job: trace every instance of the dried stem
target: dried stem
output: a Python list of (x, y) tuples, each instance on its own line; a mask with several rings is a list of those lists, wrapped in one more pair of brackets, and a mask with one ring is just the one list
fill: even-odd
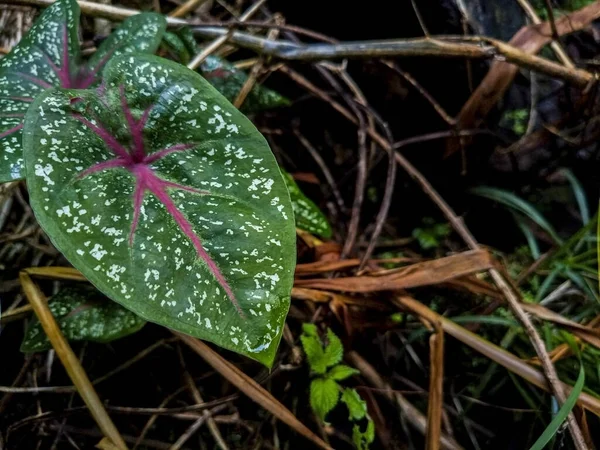
[(66, 370), (99, 427), (107, 438), (119, 449), (127, 449), (125, 442), (110, 418), (86, 374), (77, 357), (73, 352), (48, 307), (44, 295), (26, 272), (21, 272), (20, 279), (25, 294), (40, 322), (48, 338)]
[[(576, 67), (572, 61), (557, 39), (559, 34), (556, 31), (556, 27), (554, 23), (554, 19), (552, 16), (550, 19), (550, 23), (552, 27), (554, 41), (550, 45), (552, 49), (557, 57), (566, 67), (572, 68)], [(531, 21), (535, 24), (541, 24), (542, 22), (537, 13), (530, 3), (526, 0), (517, 0), (520, 5), (523, 9)], [(552, 10), (550, 7), (550, 14)]]
[(182, 17), (195, 10), (208, 1), (209, 0), (188, 0), (170, 13), (169, 16), (173, 18), (178, 18)]

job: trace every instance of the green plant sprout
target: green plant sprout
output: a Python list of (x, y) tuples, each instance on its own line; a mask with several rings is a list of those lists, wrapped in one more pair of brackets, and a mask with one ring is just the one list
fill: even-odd
[(344, 351), (343, 346), (340, 340), (331, 329), (327, 329), (325, 344), (320, 337), (316, 325), (312, 324), (303, 324), (303, 332), (300, 338), (312, 375), (310, 387), (310, 404), (317, 417), (324, 422), (328, 413), (338, 405), (340, 401), (346, 405), (349, 415), (348, 420), (353, 423), (353, 433), (352, 438), (355, 445), (359, 450), (367, 450), (374, 440), (375, 434), (374, 424), (367, 411), (366, 403), (354, 388), (341, 387), (339, 382), (359, 373), (359, 371), (351, 367), (341, 364)]
[(441, 245), (441, 241), (447, 237), (451, 232), (451, 228), (449, 224), (445, 223), (437, 223), (431, 218), (426, 217), (422, 220), (424, 226), (414, 229), (412, 235), (418, 242), (420, 246), (423, 250), (428, 250), (437, 248)]

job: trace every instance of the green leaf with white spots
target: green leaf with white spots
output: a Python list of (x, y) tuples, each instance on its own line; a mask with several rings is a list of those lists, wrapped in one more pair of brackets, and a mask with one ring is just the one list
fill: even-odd
[[(109, 35), (100, 45), (97, 50), (81, 67), (79, 73), (80, 78), (90, 74), (99, 74), (104, 68), (109, 60), (114, 57), (124, 54), (145, 53), (154, 53), (159, 46), (163, 36), (166, 31), (166, 21), (163, 15), (148, 12), (144, 12), (131, 17), (126, 20)], [(74, 87), (83, 88), (88, 87), (79, 85)]]
[[(219, 57), (211, 55), (202, 63), (199, 70), (202, 75), (220, 92), (231, 102), (235, 100), (248, 77), (246, 73), (227, 61)], [(251, 90), (241, 107), (241, 111), (247, 114), (254, 113), (266, 110), (289, 105), (289, 100), (278, 93), (261, 85), (255, 85)]]
[(332, 234), (332, 230), (327, 219), (320, 209), (302, 192), (291, 175), (282, 170), (282, 173), (286, 182), (294, 211), (297, 228), (325, 238), (330, 238)]
[(144, 13), (127, 19), (100, 47), (94, 56), (87, 62), (82, 63), (78, 39), (80, 10), (76, 0), (58, 0), (44, 11), (28, 33), (12, 50), (9, 54), (0, 60), (0, 182), (23, 178), (23, 155), (21, 142), (24, 116), (35, 97), (48, 88), (60, 86), (67, 88), (86, 88), (98, 83), (102, 71), (109, 59), (120, 54), (132, 52), (155, 52), (160, 42), (167, 23), (163, 16), (152, 13)]
[[(88, 286), (65, 287), (49, 300), (49, 308), (59, 325), (66, 338), (71, 341), (92, 341), (104, 343), (130, 335), (140, 330), (146, 322), (136, 314), (100, 294), (95, 288)], [(25, 353), (39, 352), (51, 349), (52, 347), (38, 319), (34, 315), (27, 329), (20, 350)]]
[(59, 250), (104, 294), (148, 320), (217, 344), (250, 357), (270, 366), (273, 362), (289, 306), (295, 263), (295, 225), (286, 185), (266, 141), (250, 121), (196, 73), (176, 63), (149, 55), (115, 57), (105, 68), (102, 89), (84, 90), (51, 89), (37, 98), (27, 115), (23, 142), (31, 204), (39, 223)]
[(166, 32), (164, 33), (162, 45), (165, 50), (170, 53), (173, 57), (178, 59), (181, 63), (187, 65), (198, 50), (198, 46), (191, 30), (189, 27), (184, 27)]
[[(198, 70), (209, 82), (232, 103), (236, 98), (249, 76), (245, 72), (221, 57), (210, 55), (200, 66)], [(190, 27), (183, 27), (176, 30), (165, 33), (163, 41), (163, 46), (169, 53), (183, 64), (188, 64), (199, 49)], [(289, 100), (276, 92), (257, 83), (251, 90), (241, 107), (241, 111), (247, 114), (255, 113), (266, 110), (289, 105)]]

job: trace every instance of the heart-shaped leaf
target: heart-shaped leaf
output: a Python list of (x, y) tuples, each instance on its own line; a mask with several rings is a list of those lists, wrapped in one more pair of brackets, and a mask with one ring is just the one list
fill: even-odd
[(144, 13), (127, 19), (110, 37), (105, 40), (96, 53), (87, 63), (80, 63), (80, 52), (78, 38), (80, 10), (76, 0), (58, 0), (44, 11), (28, 33), (12, 50), (9, 54), (0, 60), (0, 182), (23, 178), (23, 161), (21, 141), (24, 115), (36, 96), (48, 88), (58, 86), (69, 88), (86, 88), (97, 82), (100, 73), (109, 59), (120, 54), (132, 52), (154, 52), (160, 43), (166, 24), (164, 17), (153, 13)]
[(283, 175), (287, 185), (295, 215), (296, 225), (299, 229), (327, 238), (331, 238), (332, 231), (328, 221), (322, 212), (300, 189), (293, 178), (290, 174), (282, 170)]
[(286, 185), (266, 141), (249, 120), (195, 72), (165, 59), (146, 55), (116, 57), (106, 66), (102, 88), (91, 90), (54, 89), (38, 97), (26, 117), (24, 148), (31, 204), (39, 222), (59, 250), (104, 293), (146, 319), (212, 342), (271, 365), (279, 342), (288, 308), (295, 264), (295, 232), (293, 212)]
[[(141, 329), (146, 322), (136, 314), (100, 294), (95, 288), (88, 286), (73, 286), (64, 288), (50, 299), (49, 308), (59, 325), (66, 338), (71, 341), (83, 341), (108, 342), (134, 333)], [(39, 352), (53, 348), (37, 318), (33, 317), (26, 331), (20, 350), (25, 353)]]

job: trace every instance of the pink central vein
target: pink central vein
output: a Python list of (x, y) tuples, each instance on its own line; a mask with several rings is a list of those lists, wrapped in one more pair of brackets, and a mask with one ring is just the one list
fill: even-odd
[(129, 246), (133, 245), (135, 233), (138, 226), (145, 193), (149, 192), (157, 198), (184, 234), (191, 242), (199, 258), (204, 261), (207, 267), (226, 294), (241, 317), (245, 316), (229, 284), (216, 263), (210, 256), (204, 248), (200, 238), (194, 230), (191, 223), (180, 210), (169, 195), (167, 189), (172, 188), (200, 194), (210, 194), (210, 192), (183, 185), (159, 178), (150, 164), (159, 160), (172, 153), (189, 150), (198, 144), (177, 144), (147, 155), (144, 148), (143, 129), (151, 108), (146, 109), (139, 120), (135, 119), (127, 103), (122, 85), (120, 91), (123, 112), (132, 136), (133, 149), (128, 151), (104, 128), (100, 125), (95, 125), (77, 113), (72, 114), (74, 118), (83, 124), (104, 141), (114, 154), (116, 158), (100, 162), (81, 172), (77, 178), (82, 178), (91, 174), (114, 168), (123, 168), (129, 171), (134, 177), (136, 181), (133, 196), (133, 206), (134, 210), (129, 237)]
[(24, 125), (23, 126), (23, 123), (20, 124), (1, 133), (0, 134), (0, 139), (2, 139), (7, 136), (16, 132), (22, 129)]

